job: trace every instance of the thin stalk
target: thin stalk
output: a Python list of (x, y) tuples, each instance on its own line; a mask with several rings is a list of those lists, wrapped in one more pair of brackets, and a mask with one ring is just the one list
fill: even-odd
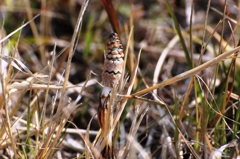
[(174, 135), (175, 147), (176, 157), (179, 158), (180, 158), (179, 153), (179, 149), (180, 151), (179, 146), (180, 142), (179, 137), (179, 131), (178, 127), (179, 129), (181, 122), (179, 119), (179, 107), (178, 109), (179, 105), (178, 106), (179, 101), (178, 103), (179, 99), (177, 97), (176, 91), (173, 92), (175, 92), (174, 95), (174, 116), (178, 117), (173, 120), (175, 120), (174, 123), (176, 124), (174, 124), (176, 128), (174, 130)]
[(192, 32), (193, 34), (192, 29), (192, 25), (193, 21), (192, 20), (193, 16), (193, 12), (194, 8), (193, 9), (194, 5), (193, 6), (194, 2), (195, 1), (191, 0), (191, 8), (190, 23), (189, 29), (190, 31), (189, 36), (191, 37), (189, 38), (190, 44), (190, 53), (191, 57), (192, 69), (194, 66), (193, 51), (193, 45)]
[(88, 5), (89, 0), (85, 0), (82, 6), (78, 16), (77, 23), (75, 26), (74, 33), (72, 37), (71, 43), (70, 45), (68, 57), (66, 71), (64, 80), (63, 85), (62, 91), (60, 99), (58, 109), (62, 108), (64, 96), (65, 96), (66, 89), (69, 77), (71, 67), (71, 63), (77, 44), (80, 34), (80, 27), (82, 23), (83, 16)]
[[(194, 94), (196, 105), (196, 110), (195, 108), (196, 112), (196, 129), (200, 128), (201, 127), (200, 124), (199, 110), (198, 97), (198, 93), (197, 89), (194, 89)], [(198, 144), (199, 138), (199, 131), (196, 131), (195, 140), (198, 141), (194, 143), (194, 149), (197, 150), (199, 149), (199, 142)], [(196, 78), (193, 77), (194, 86), (195, 88), (197, 87), (196, 84), (197, 86)]]
[(178, 22), (174, 14), (168, 1), (169, 0), (165, 0), (166, 2), (167, 8), (173, 20), (176, 31), (179, 37), (180, 41), (181, 44), (186, 58), (189, 68), (193, 68), (192, 65), (191, 59), (186, 45), (184, 39), (182, 35), (181, 30), (179, 26)]
[[(30, 24), (31, 29), (35, 40), (37, 45), (38, 45), (39, 52), (41, 57), (41, 63), (43, 66), (47, 64), (46, 62), (48, 61), (46, 61), (45, 50), (44, 45), (42, 45), (43, 41), (41, 37), (38, 32), (37, 27), (34, 21), (33, 20)], [(31, 10), (30, 0), (24, 0), (25, 5), (26, 7), (27, 15), (28, 19), (32, 19), (33, 17), (32, 8)]]

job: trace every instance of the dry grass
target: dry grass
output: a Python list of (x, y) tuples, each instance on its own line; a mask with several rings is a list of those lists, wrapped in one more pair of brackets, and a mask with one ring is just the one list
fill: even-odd
[[(15, 3), (11, 1), (2, 2), (2, 10), (7, 16), (1, 15), (0, 47), (1, 51), (0, 62), (1, 85), (0, 90), (0, 158), (103, 158), (101, 152), (109, 152), (108, 158), (239, 158), (239, 136), (240, 112), (239, 108), (240, 66), (238, 55), (240, 49), (239, 42), (239, 12), (240, 4), (229, 0), (217, 4), (214, 0), (206, 2), (207, 6), (201, 6), (199, 2), (183, 1), (169, 4), (167, 0), (152, 1), (148, 3), (144, 1), (135, 2), (113, 1), (117, 14), (111, 9), (106, 13), (101, 5), (104, 0), (98, 1), (60, 1), (48, 2), (44, 0), (38, 1), (23, 0)], [(112, 89), (109, 97), (106, 127), (104, 131), (99, 128), (97, 117), (99, 98), (102, 89), (100, 77), (103, 63), (103, 53), (108, 34), (113, 30), (118, 31), (121, 35), (125, 56), (124, 75), (118, 88)], [(17, 19), (23, 15), (25, 19)]]

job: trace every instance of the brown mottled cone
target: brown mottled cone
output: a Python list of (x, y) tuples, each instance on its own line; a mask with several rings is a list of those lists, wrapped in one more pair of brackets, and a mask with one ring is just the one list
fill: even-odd
[(117, 33), (111, 33), (109, 37), (109, 41), (107, 44), (107, 50), (105, 54), (105, 58), (104, 63), (102, 75), (102, 83), (104, 86), (111, 87), (115, 87), (118, 85), (122, 75), (122, 72), (124, 64), (124, 57), (122, 45), (118, 37)]

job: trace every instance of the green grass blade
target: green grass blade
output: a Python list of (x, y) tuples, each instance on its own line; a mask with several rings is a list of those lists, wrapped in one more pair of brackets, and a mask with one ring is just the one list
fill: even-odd
[(169, 0), (165, 0), (166, 2), (167, 8), (171, 16), (174, 23), (175, 28), (180, 40), (180, 42), (181, 44), (186, 58), (189, 68), (193, 68), (190, 56), (186, 45), (184, 41), (184, 39), (181, 32), (178, 22), (174, 14), (168, 1)]

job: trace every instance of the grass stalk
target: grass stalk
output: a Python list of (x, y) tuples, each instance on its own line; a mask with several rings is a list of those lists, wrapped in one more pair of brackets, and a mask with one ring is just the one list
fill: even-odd
[(227, 58), (231, 58), (232, 55), (236, 52), (240, 50), (240, 47), (237, 47), (230, 51), (228, 51), (226, 52), (214, 58), (214, 59), (196, 67), (190, 70), (180, 74), (167, 80), (148, 88), (144, 89), (133, 94), (131, 95), (136, 96), (138, 96), (149, 92), (155, 89), (160, 88), (179, 81), (184, 79), (190, 76), (194, 75), (199, 72), (207, 68), (225, 60)]
[(58, 108), (59, 106), (60, 108), (62, 104), (63, 106), (63, 101), (66, 90), (67, 83), (69, 78), (70, 71), (72, 58), (74, 54), (75, 48), (76, 50), (76, 45), (80, 35), (80, 27), (82, 22), (83, 16), (89, 1), (87, 0), (85, 0), (82, 7), (81, 6), (81, 11), (79, 13), (76, 26), (75, 25), (74, 33), (72, 37), (71, 43), (70, 45), (68, 57), (66, 70), (65, 74), (65, 78), (64, 78), (62, 91), (60, 100)]
[(168, 1), (169, 0), (165, 0), (167, 7), (168, 10), (173, 20), (176, 31), (179, 37), (180, 41), (181, 44), (186, 58), (189, 68), (192, 68), (191, 58), (190, 57), (187, 47), (185, 43), (185, 41), (182, 35), (181, 30), (178, 23), (176, 18), (174, 14)]

